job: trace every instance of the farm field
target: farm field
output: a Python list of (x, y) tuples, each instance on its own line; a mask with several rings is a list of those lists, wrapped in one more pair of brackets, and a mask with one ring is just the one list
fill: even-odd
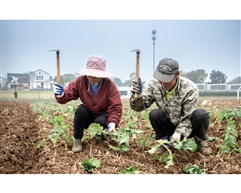
[[(149, 110), (138, 113), (131, 110), (127, 99), (123, 99), (124, 108), (118, 136), (99, 138), (86, 130), (85, 135), (86, 137), (83, 142), (83, 152), (75, 154), (71, 151), (73, 141), (72, 136), (73, 121), (74, 112), (80, 101), (72, 101), (64, 105), (59, 104), (52, 98), (46, 97), (34, 99), (28, 94), (29, 98), (15, 100), (7, 95), (1, 94), (8, 97), (1, 97), (0, 116), (1, 123), (0, 130), (0, 173), (5, 174), (110, 174), (128, 173), (147, 174), (182, 174), (195, 173), (218, 174), (241, 174), (241, 101), (233, 98), (209, 98), (210, 102), (208, 105), (201, 105), (206, 98), (200, 98), (198, 106), (207, 110), (210, 115), (210, 127), (207, 135), (209, 143), (213, 150), (213, 154), (209, 156), (205, 156), (196, 151), (181, 151), (173, 147), (169, 147), (167, 153), (162, 157), (151, 154), (150, 151), (156, 143), (154, 139), (154, 133), (148, 120), (148, 116)], [(91, 157), (99, 161), (95, 168), (87, 170), (84, 165)]]

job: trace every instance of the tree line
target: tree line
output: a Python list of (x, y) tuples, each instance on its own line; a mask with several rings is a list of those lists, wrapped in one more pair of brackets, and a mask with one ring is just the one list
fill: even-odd
[[(191, 80), (195, 83), (199, 83), (216, 84), (225, 84), (227, 79), (227, 75), (222, 72), (217, 70), (212, 70), (210, 74), (209, 79), (211, 81), (206, 81), (208, 74), (202, 69), (199, 69), (195, 70), (188, 72), (181, 71), (180, 76), (185, 77)], [(117, 86), (122, 87), (130, 87), (135, 77), (135, 73), (133, 72), (129, 75), (130, 79), (123, 82), (120, 78), (116, 77), (111, 78), (112, 80)], [(61, 75), (61, 84), (68, 83), (75, 79), (77, 76), (74, 74), (63, 74), (65, 75)], [(230, 84), (241, 84), (241, 76), (239, 76), (228, 82)], [(145, 82), (143, 79), (142, 81), (143, 85)], [(55, 76), (54, 81), (56, 81), (56, 77)]]
[[(216, 84), (225, 84), (227, 79), (227, 75), (222, 72), (217, 70), (212, 70), (209, 77), (210, 81), (206, 81), (206, 79), (208, 76), (208, 74), (202, 69), (197, 69), (199, 70), (195, 70), (185, 73), (186, 72), (181, 72), (181, 75), (191, 80), (195, 83), (199, 83)], [(230, 84), (241, 84), (241, 76), (239, 76), (228, 82)]]

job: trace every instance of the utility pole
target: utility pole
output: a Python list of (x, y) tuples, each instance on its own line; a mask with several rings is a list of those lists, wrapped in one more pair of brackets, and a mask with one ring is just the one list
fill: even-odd
[(155, 46), (156, 34), (157, 30), (153, 29), (152, 32), (153, 48), (153, 74), (155, 70)]

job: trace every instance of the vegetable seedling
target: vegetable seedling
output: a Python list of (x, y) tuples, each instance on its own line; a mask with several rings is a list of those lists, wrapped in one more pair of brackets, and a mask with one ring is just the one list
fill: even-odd
[(129, 166), (131, 167), (125, 168), (122, 172), (121, 170), (120, 174), (138, 174), (139, 173), (134, 167), (134, 165)]
[(155, 154), (156, 150), (161, 146), (162, 146), (167, 149), (168, 152), (166, 152), (161, 155), (154, 155), (154, 157), (160, 161), (164, 162), (166, 165), (163, 167), (168, 168), (170, 167), (168, 166), (174, 165), (173, 159), (173, 155), (170, 149), (169, 148), (169, 142), (167, 140), (163, 140), (161, 139), (157, 141), (159, 143), (155, 145), (149, 150), (147, 152), (151, 154)]
[(194, 165), (190, 165), (192, 166), (188, 166), (185, 170), (186, 173), (189, 174), (205, 174), (205, 170), (201, 170), (198, 166)]
[(198, 147), (196, 143), (194, 143), (196, 142), (188, 139), (183, 139), (182, 141), (176, 142), (173, 144), (173, 147), (177, 149), (182, 152), (189, 150), (193, 152), (195, 152), (196, 151)]
[(102, 136), (103, 128), (100, 124), (96, 123), (91, 123), (93, 124), (90, 124), (87, 130), (87, 131), (90, 135), (92, 137), (90, 137), (91, 139), (95, 137), (97, 139), (98, 139)]
[(96, 158), (88, 158), (83, 161), (84, 162), (79, 162), (79, 163), (84, 169), (90, 173), (94, 172), (93, 171), (93, 169), (100, 167), (100, 161)]
[(115, 141), (115, 143), (116, 141), (118, 145), (117, 147), (110, 145), (108, 146), (111, 148), (116, 151), (118, 150), (122, 153), (128, 150), (129, 148), (130, 134), (126, 132), (124, 133), (123, 133), (112, 135), (112, 138), (111, 139)]

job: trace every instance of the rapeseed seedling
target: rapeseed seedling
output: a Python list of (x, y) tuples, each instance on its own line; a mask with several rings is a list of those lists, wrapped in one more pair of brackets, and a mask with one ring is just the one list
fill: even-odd
[(125, 168), (122, 172), (121, 170), (120, 174), (138, 174), (139, 172), (135, 169), (134, 165), (129, 166), (131, 167)]
[(205, 174), (205, 169), (201, 169), (196, 165), (190, 165), (192, 166), (188, 166), (185, 170), (186, 173), (189, 174)]
[(84, 168), (84, 169), (90, 173), (92, 173), (95, 168), (99, 168), (100, 166), (100, 160), (99, 160), (96, 158), (88, 158), (83, 161), (78, 163)]

